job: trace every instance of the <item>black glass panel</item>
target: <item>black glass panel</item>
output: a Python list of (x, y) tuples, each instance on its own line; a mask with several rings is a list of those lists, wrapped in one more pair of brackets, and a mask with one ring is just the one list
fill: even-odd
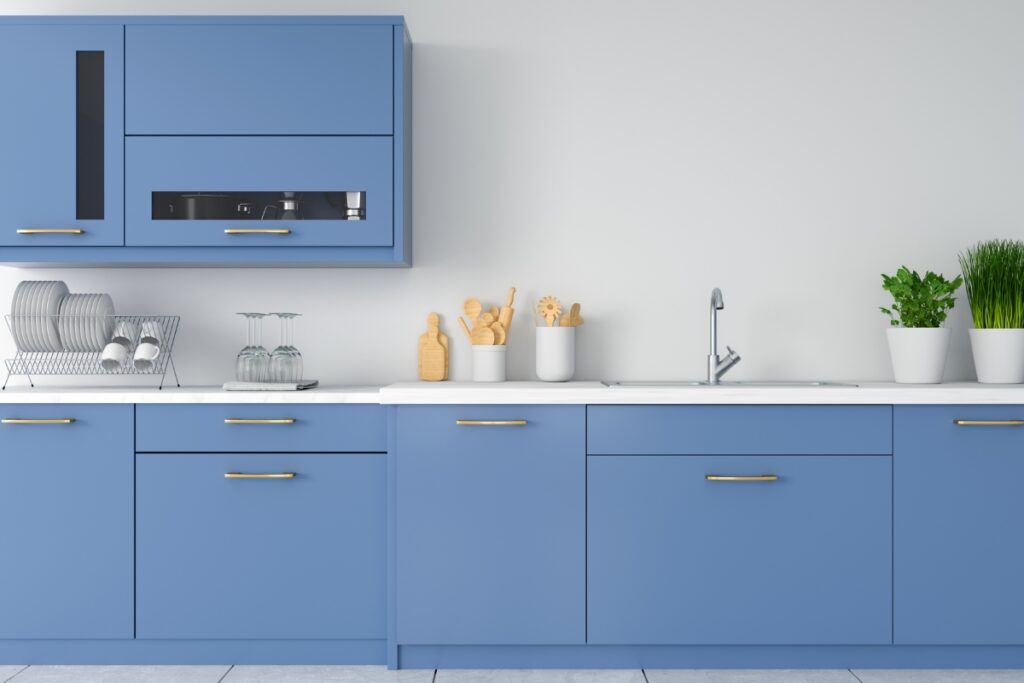
[(152, 219), (158, 220), (365, 220), (366, 191), (283, 191), (278, 192), (248, 191), (162, 191), (152, 193)]
[(104, 53), (100, 51), (78, 51), (77, 56), (76, 93), (76, 217), (81, 220), (100, 220), (104, 218)]

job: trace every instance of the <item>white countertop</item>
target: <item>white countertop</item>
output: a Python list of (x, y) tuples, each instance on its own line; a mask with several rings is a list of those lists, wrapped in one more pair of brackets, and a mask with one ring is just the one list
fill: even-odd
[(327, 386), (299, 391), (224, 391), (220, 386), (170, 388), (158, 389), (151, 387), (69, 387), (59, 388), (42, 385), (34, 388), (21, 386), (8, 388), (0, 392), (0, 403), (170, 403), (211, 403), (215, 404), (270, 403), (274, 404), (291, 403), (300, 404), (329, 403), (379, 403), (379, 386)]
[(218, 387), (150, 388), (17, 386), (0, 392), (0, 403), (265, 403), (328, 404), (337, 403), (434, 404), (1024, 404), (1024, 385), (984, 385), (972, 382), (949, 383), (937, 385), (904, 385), (876, 382), (862, 382), (857, 386), (680, 386), (610, 387), (596, 381), (556, 383), (517, 381), (494, 384), (450, 381), (446, 382), (405, 382), (384, 386), (324, 386), (309, 390), (292, 392), (227, 392)]

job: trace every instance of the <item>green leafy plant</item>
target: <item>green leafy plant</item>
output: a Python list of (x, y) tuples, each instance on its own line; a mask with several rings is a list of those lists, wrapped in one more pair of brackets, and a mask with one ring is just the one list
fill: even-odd
[(883, 288), (893, 296), (894, 302), (890, 308), (880, 307), (881, 312), (889, 317), (891, 326), (913, 328), (940, 328), (955, 303), (953, 295), (963, 282), (963, 277), (957, 276), (953, 281), (949, 281), (942, 275), (928, 271), (923, 278), (916, 272), (903, 266), (892, 276), (882, 274)]
[(1024, 328), (1024, 242), (1008, 240), (992, 240), (979, 243), (960, 254), (959, 258), (966, 285), (967, 295), (975, 328)]

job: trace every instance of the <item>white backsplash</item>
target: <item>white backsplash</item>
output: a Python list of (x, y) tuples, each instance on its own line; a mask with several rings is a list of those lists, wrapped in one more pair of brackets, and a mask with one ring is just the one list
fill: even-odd
[[(76, 292), (110, 291), (120, 312), (180, 314), (183, 322), (174, 358), (188, 384), (215, 384), (229, 378), (245, 333), (239, 310), (294, 310), (304, 314), (296, 326), (296, 345), (304, 354), (307, 373), (329, 383), (388, 382), (416, 377), (416, 341), (429, 311), (438, 311), (452, 343), (452, 378), (469, 379), (469, 347), (454, 319), (467, 295), (500, 304), (509, 285), (520, 289), (509, 355), (510, 378), (533, 378), (533, 302), (547, 293), (582, 303), (577, 378), (699, 378), (706, 368), (708, 295), (714, 285), (724, 289), (726, 308), (720, 315), (720, 339), (744, 356), (730, 379), (888, 379), (880, 275), (901, 265), (956, 273), (956, 252), (980, 238), (1024, 236), (1024, 99), (1019, 65), (1024, 63), (1024, 2), (993, 1), (980, 13), (974, 0), (821, 3), (816, 0), (578, 2), (449, 0), (246, 2), (189, 0), (146, 4), (151, 13), (390, 13), (407, 15), (414, 41), (414, 267), (410, 269), (0, 269), (0, 300), (7, 300), (20, 279), (61, 278)], [(124, 1), (16, 0), (0, 7), (3, 13), (136, 13), (139, 4)], [(951, 321), (955, 329), (947, 378), (971, 378), (966, 302), (961, 299)], [(277, 343), (277, 323), (267, 321), (266, 343)], [(0, 356), (10, 356), (14, 344), (0, 335)]]

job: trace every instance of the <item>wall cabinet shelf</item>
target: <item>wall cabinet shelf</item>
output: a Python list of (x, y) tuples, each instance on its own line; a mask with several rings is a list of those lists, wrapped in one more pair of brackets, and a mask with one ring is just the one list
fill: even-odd
[(403, 266), (411, 263), (411, 105), (411, 41), (402, 17), (102, 17), (0, 17), (0, 89), (20, 95), (0, 112), (0, 185), (8, 190), (0, 226), (0, 263), (31, 265), (348, 265)]

